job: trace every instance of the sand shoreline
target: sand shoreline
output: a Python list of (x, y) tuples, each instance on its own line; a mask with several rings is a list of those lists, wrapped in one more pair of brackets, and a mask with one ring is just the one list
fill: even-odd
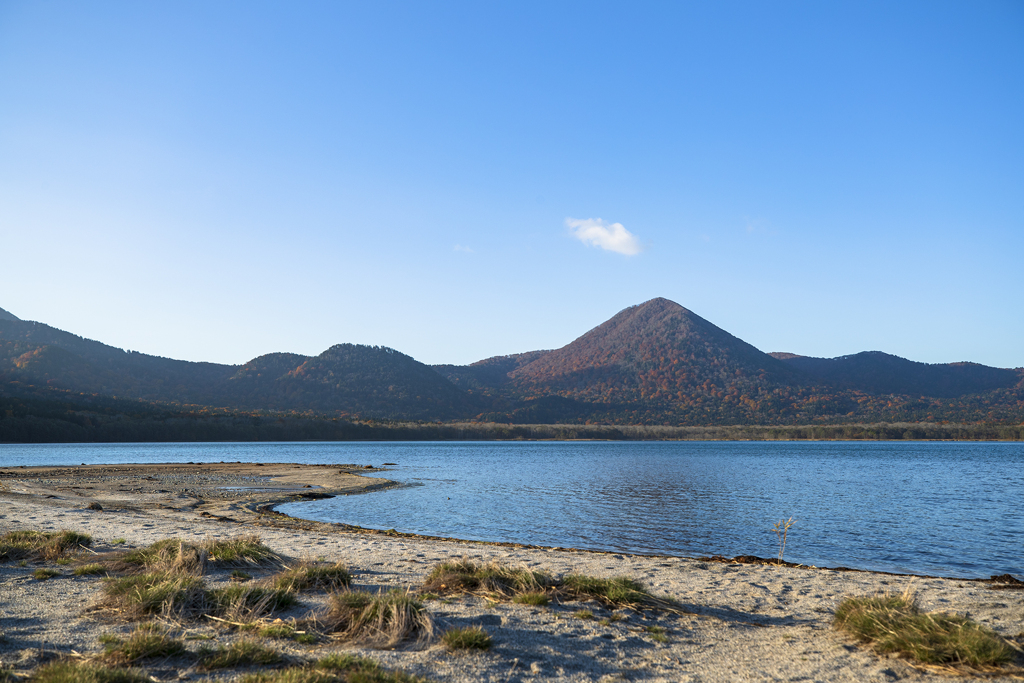
[[(682, 601), (691, 614), (623, 613), (621, 621), (582, 621), (572, 615), (585, 606), (601, 616), (606, 610), (573, 602), (541, 608), (469, 598), (427, 604), (440, 625), (482, 624), (496, 641), (491, 650), (479, 655), (451, 655), (438, 645), (389, 651), (358, 650), (388, 666), (438, 680), (477, 681), (594, 681), (629, 680), (660, 681), (805, 680), (839, 681), (950, 680), (915, 668), (898, 658), (880, 657), (854, 644), (831, 628), (831, 613), (842, 597), (914, 589), (923, 608), (967, 615), (1019, 643), (1024, 641), (1024, 590), (998, 590), (984, 581), (753, 564), (707, 559), (640, 555), (435, 538), (308, 521), (272, 512), (275, 505), (307, 498), (350, 494), (394, 485), (360, 475), (383, 471), (363, 465), (220, 464), (123, 465), (46, 468), (0, 468), (0, 531), (74, 529), (93, 535), (97, 552), (123, 539), (125, 545), (140, 546), (168, 537), (221, 538), (256, 532), (273, 549), (291, 558), (316, 556), (347, 562), (361, 588), (416, 587), (435, 563), (456, 558), (528, 565), (557, 575), (577, 571), (598, 576), (630, 576)], [(23, 674), (48, 655), (97, 652), (99, 635), (113, 628), (81, 610), (99, 594), (100, 582), (67, 575), (43, 582), (30, 579), (31, 570), (8, 563), (0, 565), (0, 662)], [(157, 679), (229, 680), (189, 670), (157, 670)], [(308, 659), (336, 646), (290, 647), (289, 656)], [(645, 630), (653, 624), (666, 630), (667, 642), (657, 642)], [(219, 642), (238, 636), (203, 625)], [(317, 598), (304, 596), (302, 611), (317, 608)]]

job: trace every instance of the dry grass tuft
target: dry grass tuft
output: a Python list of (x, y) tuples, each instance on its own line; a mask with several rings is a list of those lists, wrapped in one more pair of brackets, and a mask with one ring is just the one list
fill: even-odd
[(212, 613), (233, 621), (250, 622), (259, 618), (293, 606), (298, 602), (293, 592), (257, 586), (235, 585), (208, 591), (207, 597), (210, 604)]
[(321, 564), (315, 562), (307, 561), (297, 566), (283, 571), (269, 578), (268, 583), (276, 589), (289, 591), (320, 590), (338, 591), (349, 587), (352, 577), (343, 563)]
[(267, 567), (282, 565), (282, 557), (261, 542), (259, 535), (248, 535), (226, 540), (212, 540), (204, 542), (200, 547), (208, 553), (210, 562), (216, 566), (228, 568)]
[(104, 559), (110, 570), (117, 572), (173, 573), (200, 575), (205, 572), (209, 554), (197, 546), (179, 538), (170, 538), (158, 541), (148, 546), (131, 550), (114, 553)]
[(544, 593), (555, 587), (555, 583), (548, 574), (523, 567), (513, 567), (491, 563), (484, 565), (478, 565), (470, 561), (461, 560), (442, 564), (435, 567), (427, 577), (420, 591), (442, 594), (475, 593), (508, 599), (518, 595)]
[(182, 641), (172, 637), (165, 628), (157, 624), (148, 623), (140, 625), (125, 641), (119, 638), (107, 638), (103, 656), (104, 660), (112, 664), (121, 665), (147, 658), (180, 656), (188, 651)]
[(433, 634), (433, 622), (424, 605), (408, 593), (400, 590), (392, 590), (375, 595), (363, 592), (347, 591), (336, 593), (331, 596), (329, 608), (322, 620), (329, 631), (338, 635), (341, 639), (376, 647), (392, 647), (405, 640), (415, 638), (421, 642)]
[(196, 544), (177, 538), (164, 539), (142, 548), (112, 553), (104, 561), (113, 572), (171, 572), (200, 575), (205, 572), (208, 564), (222, 568), (237, 568), (278, 566), (281, 562), (280, 556), (262, 543), (256, 534), (225, 540), (209, 540)]
[(113, 668), (95, 664), (71, 661), (57, 661), (39, 667), (33, 674), (31, 679), (33, 683), (150, 683), (150, 678), (144, 672), (135, 669)]
[(869, 644), (879, 653), (896, 653), (924, 664), (982, 669), (1012, 662), (1015, 654), (1014, 649), (1005, 640), (989, 629), (966, 618), (942, 613), (922, 613), (910, 593), (899, 596), (847, 598), (836, 609), (834, 627), (852, 635), (860, 641)]
[(205, 584), (199, 577), (168, 572), (157, 572), (145, 574), (136, 574), (109, 580), (104, 589), (105, 597), (96, 605), (96, 609), (117, 612), (126, 619), (137, 620), (154, 615), (180, 619), (193, 619), (209, 612), (212, 607)]
[(30, 560), (35, 561), (54, 561), (80, 548), (91, 545), (91, 536), (73, 531), (45, 532), (25, 530), (10, 532), (0, 537), (0, 561)]

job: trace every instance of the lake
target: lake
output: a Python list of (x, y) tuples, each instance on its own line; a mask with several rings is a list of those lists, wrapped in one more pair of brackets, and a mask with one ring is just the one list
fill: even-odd
[(971, 578), (1010, 573), (1024, 578), (1024, 443), (818, 442), (391, 442), (387, 443), (21, 444), (0, 445), (0, 466), (18, 465), (179, 462), (397, 463), (376, 476), (398, 481), (404, 486), (380, 492), (284, 505), (279, 510), (298, 517), (415, 533), (468, 539), (682, 556), (750, 554), (775, 558), (779, 546), (772, 524), (793, 517), (784, 559), (804, 564)]

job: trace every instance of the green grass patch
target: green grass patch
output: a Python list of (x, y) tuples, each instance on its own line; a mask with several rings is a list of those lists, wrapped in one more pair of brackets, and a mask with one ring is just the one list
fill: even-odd
[(550, 601), (548, 595), (542, 592), (528, 592), (517, 595), (513, 598), (513, 602), (527, 605), (538, 606), (543, 606), (548, 605)]
[(392, 671), (383, 668), (373, 660), (348, 654), (326, 656), (311, 666), (285, 668), (278, 671), (249, 674), (240, 678), (240, 683), (424, 683), (426, 680), (402, 672)]
[(90, 563), (88, 564), (80, 565), (73, 570), (73, 574), (76, 576), (104, 575), (107, 573), (106, 568), (101, 563)]
[(249, 581), (253, 579), (253, 575), (248, 573), (237, 569), (232, 571), (230, 576), (230, 580), (234, 582), (240, 582), (240, 583)]
[(666, 643), (668, 639), (665, 628), (655, 625), (652, 625), (644, 627), (644, 631), (649, 634), (649, 637), (654, 641), (660, 643)]
[(31, 678), (32, 683), (149, 683), (150, 679), (145, 673), (137, 669), (115, 668), (95, 664), (70, 661), (58, 661), (41, 666), (35, 670)]
[(324, 564), (309, 562), (305, 562), (296, 567), (282, 571), (271, 577), (268, 581), (272, 586), (280, 590), (294, 591), (315, 590), (325, 590), (336, 591), (349, 587), (351, 580), (351, 575), (343, 563)]
[(59, 571), (51, 568), (42, 568), (34, 570), (33, 575), (37, 580), (42, 581), (52, 578), (61, 574)]
[(315, 644), (319, 639), (316, 634), (308, 631), (300, 631), (290, 624), (283, 623), (267, 625), (259, 628), (257, 633), (261, 637), (266, 638), (290, 640), (303, 644)]
[(573, 613), (573, 616), (582, 620), (594, 620), (595, 616), (593, 612), (589, 610), (580, 610)]
[(103, 658), (114, 664), (122, 664), (134, 662), (140, 659), (178, 656), (186, 653), (187, 649), (182, 641), (171, 636), (164, 627), (157, 624), (141, 624), (126, 640), (115, 637), (100, 638), (105, 645)]
[(998, 666), (1012, 661), (1016, 652), (1005, 640), (989, 629), (967, 618), (941, 613), (922, 613), (911, 596), (894, 596), (847, 598), (836, 609), (834, 627), (847, 633), (881, 653), (895, 653), (925, 664), (981, 668)]
[(91, 545), (92, 539), (89, 535), (67, 530), (56, 532), (44, 532), (27, 530), (6, 533), (0, 537), (0, 561), (32, 560), (37, 561), (55, 561), (76, 550)]
[(654, 596), (639, 582), (626, 577), (618, 577), (607, 579), (577, 574), (571, 574), (563, 577), (560, 583), (561, 590), (572, 599), (593, 599), (609, 607), (616, 608), (630, 608), (636, 610), (648, 608), (680, 613), (684, 612), (682, 606), (675, 600), (666, 596)]
[(481, 565), (465, 560), (440, 564), (435, 567), (427, 577), (421, 590), (441, 594), (477, 593), (504, 598), (509, 598), (528, 593), (542, 593), (554, 587), (555, 583), (548, 574), (523, 567), (514, 567), (492, 563)]
[(441, 640), (445, 647), (451, 650), (484, 650), (489, 649), (492, 643), (491, 638), (481, 626), (470, 626), (462, 628), (454, 628), (450, 629), (443, 634)]
[(406, 591), (393, 590), (375, 595), (364, 592), (346, 591), (331, 595), (329, 607), (322, 620), (329, 630), (339, 635), (342, 639), (377, 647), (391, 647), (405, 640), (414, 638), (422, 640), (433, 634), (433, 622), (423, 604)]
[(280, 653), (272, 649), (250, 641), (237, 641), (227, 646), (221, 646), (215, 650), (205, 649), (200, 652), (199, 665), (205, 669), (219, 669), (238, 666), (276, 664), (282, 660)]

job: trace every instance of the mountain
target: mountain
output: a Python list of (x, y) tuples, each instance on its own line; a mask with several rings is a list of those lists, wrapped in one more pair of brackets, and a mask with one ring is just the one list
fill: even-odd
[(780, 386), (800, 382), (802, 376), (787, 365), (728, 333), (680, 305), (662, 297), (626, 309), (566, 346), (546, 354), (510, 372), (510, 380), (523, 394), (533, 396), (550, 394), (592, 402), (634, 403), (638, 401), (669, 403), (700, 397), (755, 396)]
[(427, 365), (388, 347), (338, 344), (315, 356), (272, 352), (240, 365), (188, 362), (126, 351), (0, 311), (0, 398), (22, 400), (21, 405), (48, 405), (53, 415), (76, 412), (67, 406), (81, 406), (84, 415), (102, 403), (108, 416), (128, 405), (138, 405), (138, 414), (207, 414), (202, 411), (275, 411), (313, 417), (438, 421), (474, 420), (507, 423), (588, 423), (670, 425), (771, 425), (943, 421), (1015, 424), (1024, 422), (1024, 368), (1008, 370), (967, 363), (929, 365), (874, 351), (825, 360), (788, 353), (766, 354), (676, 303), (660, 298), (627, 308), (560, 349), (492, 357), (467, 366)]
[(471, 397), (437, 374), (432, 368), (392, 349), (345, 344), (335, 346), (316, 357), (282, 353), (263, 355), (242, 366), (181, 361), (126, 351), (36, 322), (0, 319), (0, 384), (13, 382), (88, 395), (95, 394), (169, 403), (190, 404), (227, 408), (310, 411), (390, 419), (447, 419), (481, 412)]
[(229, 391), (233, 404), (251, 408), (269, 408), (281, 410), (307, 410), (392, 419), (451, 419), (479, 412), (470, 396), (456, 387), (430, 367), (388, 347), (338, 344), (311, 358), (288, 354), (273, 354), (257, 358), (243, 366), (231, 377)]
[(1012, 387), (1020, 380), (1019, 374), (1013, 370), (996, 368), (968, 362), (945, 364), (925, 364), (877, 351), (871, 351), (829, 359), (802, 356), (786, 353), (769, 354), (826, 384), (876, 394), (900, 394), (948, 398)]

